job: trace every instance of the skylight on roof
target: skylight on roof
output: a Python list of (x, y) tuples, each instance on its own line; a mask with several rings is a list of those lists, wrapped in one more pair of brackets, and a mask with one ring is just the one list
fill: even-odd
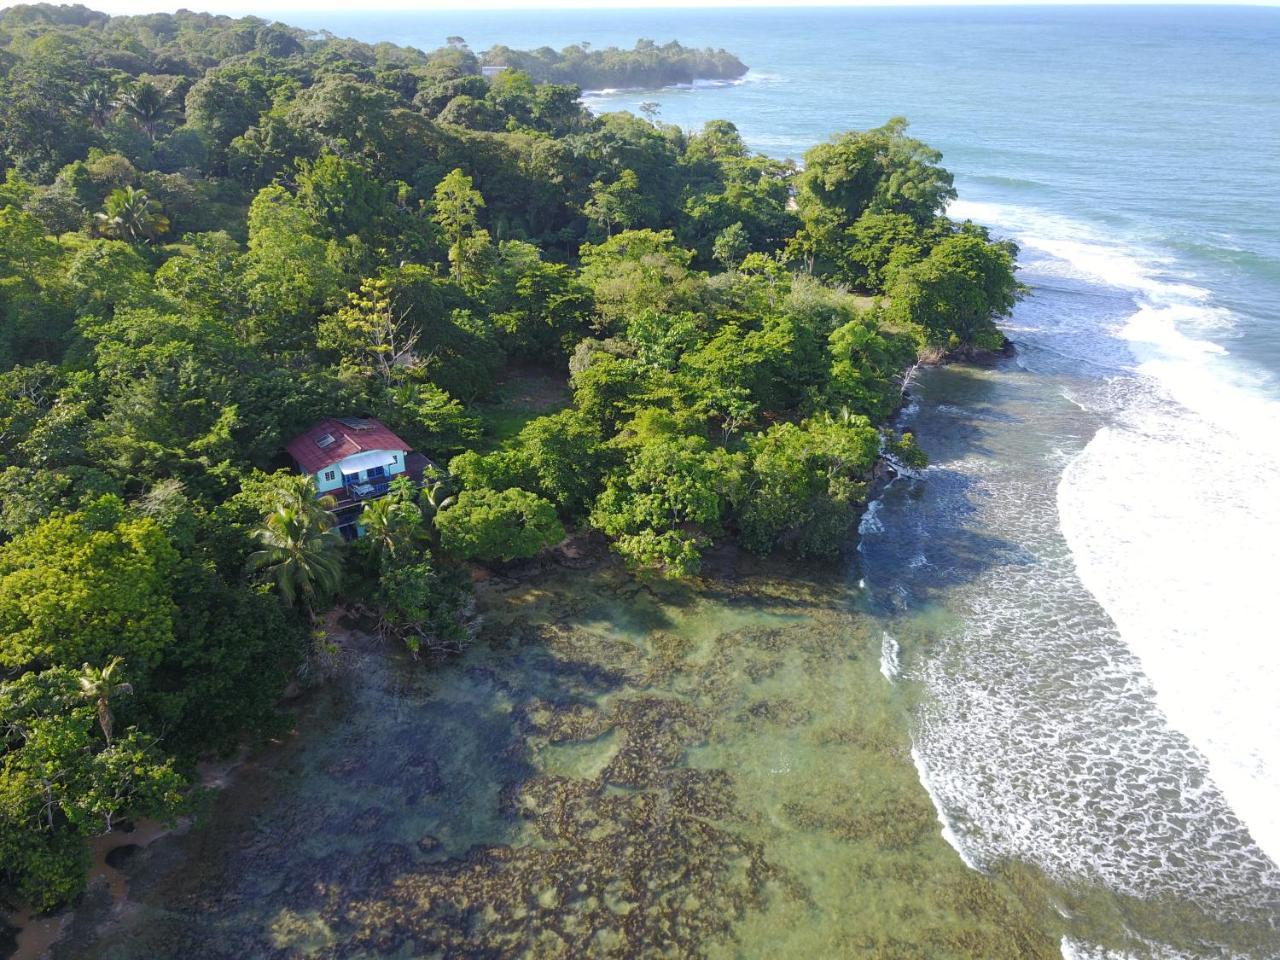
[(324, 449), (332, 445), (336, 442), (336, 438), (330, 433), (319, 438), (314, 441), (319, 448)]
[(358, 418), (353, 417), (349, 418), (339, 418), (339, 422), (352, 429), (360, 430), (369, 429), (374, 425), (374, 421), (366, 418)]

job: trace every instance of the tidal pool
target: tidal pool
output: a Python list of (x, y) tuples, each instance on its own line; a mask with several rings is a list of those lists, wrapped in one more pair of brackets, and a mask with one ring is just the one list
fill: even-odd
[(916, 775), (908, 732), (910, 686), (890, 684), (881, 673), (881, 633), (851, 607), (850, 570), (760, 564), (726, 552), (711, 559), (712, 575), (692, 586), (637, 578), (607, 558), (589, 569), (552, 568), (510, 580), (493, 579), (481, 587), (482, 630), (476, 645), (456, 663), (431, 665), (354, 635), (344, 677), (300, 707), (295, 735), (246, 764), (196, 827), (140, 850), (127, 865), (129, 900), (113, 909), (104, 892), (91, 893), (73, 918), (54, 958), (452, 957), (1032, 958), (1058, 956), (1060, 931), (1048, 888), (1026, 869), (997, 864), (984, 874), (968, 869), (942, 838), (935, 810)]

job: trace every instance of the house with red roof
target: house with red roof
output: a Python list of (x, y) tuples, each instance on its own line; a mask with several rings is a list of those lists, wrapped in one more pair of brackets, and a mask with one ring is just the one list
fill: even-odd
[[(338, 502), (334, 512), (345, 537), (359, 536), (358, 517), (364, 501), (386, 495), (392, 478), (412, 470), (410, 446), (375, 418), (328, 418), (320, 421), (287, 444), (287, 450), (301, 472), (313, 476), (319, 493), (333, 496)], [(417, 464), (417, 473), (421, 474), (422, 466)]]

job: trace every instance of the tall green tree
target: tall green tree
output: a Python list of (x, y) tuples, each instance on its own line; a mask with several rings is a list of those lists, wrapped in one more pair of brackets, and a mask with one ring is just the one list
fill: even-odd
[(485, 207), (485, 199), (474, 187), (473, 180), (460, 169), (454, 169), (437, 184), (433, 197), (433, 219), (440, 227), (449, 245), (449, 258), (455, 278), (460, 285), (465, 285), (474, 276), (478, 260), (489, 244), (489, 233), (479, 226), (479, 211)]
[(85, 85), (77, 92), (74, 102), (76, 107), (93, 128), (100, 131), (105, 127), (115, 105), (115, 91), (112, 86), (104, 81), (98, 80)]
[(639, 225), (645, 215), (647, 205), (640, 189), (639, 178), (633, 170), (623, 169), (612, 183), (597, 181), (591, 185), (591, 195), (583, 210), (584, 214), (603, 231), (606, 237), (611, 237), (616, 229), (628, 229)]
[(435, 518), (442, 549), (453, 557), (490, 562), (504, 562), (533, 556), (563, 539), (565, 531), (551, 504), (535, 494), (516, 488), (499, 491), (483, 489), (462, 490), (454, 505), (440, 511)]
[(109, 495), (75, 512), (54, 514), (0, 547), (0, 663), (11, 670), (54, 666), (71, 667), (87, 661), (103, 663), (118, 655), (141, 668), (156, 663), (172, 640), (176, 610), (170, 595), (178, 557), (161, 527), (153, 519), (130, 516), (121, 500)]
[(788, 245), (793, 259), (802, 262), (808, 270), (832, 273), (843, 279), (857, 280), (859, 271), (849, 267), (860, 239), (853, 227), (864, 214), (901, 215), (922, 228), (941, 216), (947, 203), (956, 196), (951, 174), (940, 165), (941, 153), (906, 134), (907, 120), (897, 116), (880, 128), (841, 135), (806, 152), (804, 172), (798, 177), (796, 203), (803, 227)]
[(88, 864), (86, 839), (111, 832), (123, 816), (171, 819), (184, 810), (186, 781), (176, 772), (173, 760), (162, 755), (152, 739), (133, 727), (107, 743), (93, 734), (98, 704), (86, 700), (71, 669), (57, 668), (25, 673), (13, 680), (0, 682), (0, 730), (5, 731), (0, 782), (0, 886), (38, 909), (50, 909), (76, 896), (84, 887)]
[(361, 378), (376, 379), (389, 388), (395, 379), (408, 377), (421, 362), (415, 351), (420, 335), (420, 329), (410, 321), (407, 308), (396, 310), (391, 298), (390, 282), (384, 278), (371, 278), (362, 281), (359, 291), (348, 295), (348, 304), (320, 323), (317, 339), (320, 346), (338, 351), (344, 367)]
[(593, 293), (598, 313), (607, 328), (622, 325), (632, 316), (645, 309), (671, 314), (698, 307), (703, 285), (702, 278), (691, 269), (692, 252), (679, 247), (672, 231), (623, 230), (597, 245), (583, 244), (580, 251), (582, 265), (581, 278)]
[(919, 325), (928, 343), (940, 347), (973, 346), (989, 349), (998, 348), (1004, 340), (994, 321), (1012, 309), (1021, 290), (1014, 274), (1015, 248), (1006, 243), (993, 243), (974, 233), (960, 232), (939, 242), (925, 258), (896, 272), (889, 284), (889, 316), (901, 323)]
[(320, 237), (318, 226), (296, 197), (279, 184), (260, 190), (250, 205), (248, 216), (248, 250), (245, 259), (245, 281), (249, 303), (254, 312), (255, 340), (277, 349), (298, 348), (311, 333), (315, 316), (336, 299), (342, 283), (341, 271), (332, 258), (329, 244)]
[(380, 498), (368, 501), (361, 510), (360, 521), (365, 539), (383, 564), (411, 551), (415, 542), (423, 533), (423, 511), (418, 505), (402, 495), (389, 494)]

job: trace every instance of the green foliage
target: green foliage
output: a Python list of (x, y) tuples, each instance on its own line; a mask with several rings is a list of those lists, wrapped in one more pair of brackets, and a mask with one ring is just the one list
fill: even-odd
[(103, 234), (130, 243), (148, 243), (159, 237), (169, 229), (169, 219), (157, 203), (143, 191), (128, 186), (111, 192), (106, 201), (106, 210), (95, 216)]
[(522, 241), (503, 241), (498, 248), (491, 281), (484, 292), (484, 300), (490, 312), (492, 322), (500, 329), (504, 346), (509, 354), (544, 363), (560, 354), (567, 354), (586, 332), (591, 318), (592, 305), (589, 294), (572, 269), (566, 265), (544, 261), (537, 247)]
[(258, 335), (265, 344), (283, 347), (296, 345), (303, 337), (303, 325), (334, 297), (339, 285), (339, 275), (329, 255), (329, 246), (319, 237), (317, 225), (298, 200), (280, 186), (271, 186), (260, 191), (251, 204), (248, 215), (248, 251), (245, 263), (245, 278), (249, 304), (258, 318), (255, 324)]
[(612, 47), (599, 50), (590, 50), (578, 45), (569, 46), (558, 52), (546, 47), (533, 51), (515, 51), (503, 46), (494, 46), (481, 57), (483, 64), (509, 67), (523, 72), (536, 80), (574, 84), (585, 89), (598, 89), (611, 87), (652, 89), (700, 79), (735, 79), (747, 73), (747, 67), (737, 58), (723, 50), (685, 48), (676, 41), (659, 46), (650, 40), (639, 40), (632, 51)]
[(256, 123), (261, 113), (270, 106), (270, 94), (264, 77), (247, 72), (238, 77), (233, 70), (212, 71), (192, 84), (185, 97), (185, 114), (187, 124), (206, 136), (219, 155), (223, 154), (234, 139), (242, 135)]
[(435, 519), (442, 547), (446, 553), (459, 558), (484, 562), (505, 562), (533, 556), (564, 539), (565, 531), (551, 503), (532, 493), (516, 488), (497, 490), (481, 488), (463, 490), (454, 505), (438, 514)]
[(317, 332), (317, 342), (320, 347), (334, 350), (340, 355), (343, 371), (363, 379), (378, 377), (384, 386), (390, 386), (393, 380), (411, 372), (411, 366), (416, 360), (414, 352), (419, 332), (394, 311), (390, 297), (390, 283), (384, 279), (367, 279), (361, 283), (359, 292), (348, 294), (348, 303), (334, 315), (322, 321)]
[(868, 289), (879, 292), (883, 290), (889, 275), (895, 266), (904, 266), (924, 255), (926, 241), (919, 227), (911, 217), (900, 213), (878, 213), (869, 211), (864, 213), (853, 223), (848, 235), (852, 242), (849, 252), (849, 259), (861, 272), (858, 281)]
[(106, 496), (79, 511), (51, 516), (0, 547), (0, 663), (11, 669), (77, 665), (87, 660), (100, 664), (116, 654), (137, 665), (155, 664), (172, 638), (175, 609), (169, 594), (178, 558), (160, 527), (150, 519), (128, 517), (120, 499)]
[(272, 580), (283, 599), (290, 606), (300, 605), (313, 621), (318, 608), (333, 597), (341, 580), (340, 551), (343, 539), (333, 528), (333, 519), (328, 509), (332, 504), (332, 498), (318, 498), (312, 477), (299, 477), (271, 492), (274, 507), (252, 533), (262, 548), (248, 557), (247, 568)]
[(728, 505), (737, 493), (741, 468), (739, 458), (714, 448), (704, 438), (676, 433), (677, 424), (670, 417), (651, 410), (635, 420), (619, 441), (626, 451), (625, 464), (610, 474), (592, 513), (592, 523), (617, 540), (618, 551), (639, 566), (657, 566), (670, 576), (684, 576), (696, 571), (701, 547), (709, 536), (720, 532)]
[(401, 436), (416, 447), (442, 453), (459, 450), (481, 439), (482, 429), (479, 418), (469, 413), (464, 405), (435, 384), (428, 382), (407, 382), (396, 386), (385, 395), (384, 419), (396, 424)]
[(375, 178), (364, 164), (348, 160), (330, 153), (325, 153), (313, 161), (299, 160), (297, 175), (297, 199), (312, 221), (320, 226), (328, 236), (341, 237), (356, 233), (383, 215), (390, 201), (386, 184)]
[(905, 119), (899, 117), (876, 129), (834, 137), (831, 142), (814, 147), (805, 154), (805, 172), (800, 181), (802, 215), (808, 215), (813, 204), (836, 211), (844, 222), (852, 225), (866, 211), (882, 214), (905, 214), (920, 223), (926, 223), (941, 213), (947, 201), (955, 197), (951, 175), (938, 165), (942, 154), (919, 141), (907, 136)]
[(359, 522), (364, 534), (363, 542), (369, 546), (384, 566), (412, 551), (416, 543), (424, 534), (422, 510), (414, 503), (401, 496), (388, 496), (366, 502), (360, 514)]
[(914, 470), (921, 470), (928, 466), (928, 458), (924, 451), (918, 446), (914, 434), (908, 431), (890, 439), (886, 446), (886, 452), (907, 468)]
[[(861, 264), (864, 277), (868, 265), (876, 266), (883, 256), (882, 237), (886, 230), (896, 231), (889, 243), (896, 246), (907, 240), (902, 234), (901, 221), (867, 221), (860, 230), (855, 226), (864, 215), (902, 217), (923, 228), (940, 216), (947, 202), (955, 196), (951, 175), (939, 165), (941, 153), (906, 135), (907, 122), (896, 117), (880, 128), (844, 134), (805, 153), (805, 171), (798, 179), (797, 205), (803, 227), (789, 245), (793, 258), (805, 264), (810, 271), (829, 272), (844, 279), (859, 280), (859, 270), (852, 265)], [(882, 252), (854, 252), (868, 244)]]
[(116, 103), (122, 113), (135, 123), (146, 135), (149, 140), (155, 142), (161, 130), (176, 113), (176, 106), (168, 92), (162, 91), (153, 84), (145, 81), (140, 81), (125, 88), (118, 96)]
[(467, 488), (501, 490), (517, 487), (533, 490), (555, 503), (566, 517), (579, 518), (585, 514), (599, 491), (604, 474), (615, 457), (598, 425), (573, 408), (531, 420), (505, 448), (483, 456), (471, 450), (451, 460), (450, 471)]
[(222, 577), (208, 559), (189, 559), (180, 569), (173, 597), (181, 615), (175, 619), (174, 640), (157, 666), (145, 680), (131, 706), (147, 723), (148, 729), (166, 730), (165, 747), (183, 757), (210, 750), (230, 754), (246, 739), (261, 739), (277, 731), (281, 723), (276, 707), (288, 679), (306, 651), (307, 632), (264, 586), (246, 587), (238, 577)]
[(469, 450), (451, 459), (448, 471), (465, 487), (471, 489), (488, 489), (498, 491), (521, 486), (532, 487), (534, 483), (532, 472), (516, 450), (503, 450), (484, 455), (474, 450)]
[(385, 570), (379, 580), (375, 600), (379, 615), (378, 629), (381, 634), (404, 643), (416, 655), (424, 649), (435, 652), (457, 652), (469, 637), (463, 619), (470, 600), (470, 591), (456, 573), (442, 572), (426, 559), (420, 559), (415, 562), (396, 563)]
[(689, 269), (693, 254), (678, 247), (671, 231), (624, 230), (598, 245), (583, 244), (580, 251), (583, 282), (592, 290), (598, 311), (605, 325), (615, 327), (640, 310), (649, 308), (665, 313), (672, 313), (697, 307), (701, 284), (697, 275)]
[(750, 251), (750, 237), (744, 225), (740, 221), (729, 225), (716, 236), (713, 246), (713, 258), (727, 269), (733, 269), (740, 265)]
[(886, 420), (893, 414), (901, 398), (900, 373), (914, 360), (915, 348), (909, 337), (885, 333), (874, 314), (868, 313), (859, 316), (833, 331), (829, 339), (831, 366), (827, 394), (832, 406), (845, 408), (879, 422)]
[(591, 195), (584, 207), (584, 213), (607, 237), (612, 236), (615, 229), (630, 229), (642, 221), (646, 212), (646, 201), (640, 189), (639, 179), (633, 170), (624, 169), (610, 185), (597, 180), (591, 186)]
[(87, 673), (88, 685), (82, 685), (74, 671), (63, 668), (24, 673), (16, 681), (0, 683), (0, 730), (6, 730), (0, 772), (0, 875), (5, 885), (38, 908), (51, 908), (82, 890), (88, 860), (82, 839), (108, 832), (124, 816), (174, 817), (183, 807), (184, 781), (150, 741), (132, 727), (114, 740), (100, 738), (101, 699), (109, 686), (118, 696), (123, 684), (111, 677), (112, 667)]
[(435, 188), (433, 201), (434, 207), (433, 219), (438, 224), (449, 243), (449, 260), (459, 285), (474, 280), (476, 272), (489, 247), (489, 233), (479, 227), (478, 213), (485, 205), (484, 197), (474, 188), (472, 179), (464, 174), (461, 169), (455, 169), (445, 176)]
[(923, 260), (895, 272), (889, 288), (891, 318), (903, 324), (918, 324), (929, 344), (947, 347), (961, 346), (994, 349), (999, 347), (1003, 339), (994, 321), (1012, 309), (1020, 290), (1014, 275), (1014, 258), (1016, 251), (1010, 244), (994, 243), (974, 234), (961, 232), (940, 241)]
[(797, 424), (780, 424), (752, 438), (748, 444), (749, 468), (740, 500), (739, 520), (741, 541), (749, 548), (763, 554), (781, 546), (805, 556), (829, 556), (835, 554), (843, 544), (879, 452), (879, 434), (865, 417), (824, 417)]
[(117, 307), (146, 304), (150, 300), (152, 280), (148, 265), (139, 253), (124, 242), (112, 240), (95, 240), (84, 244), (72, 255), (66, 267), (65, 279), (68, 293), (79, 311), (99, 316), (109, 316)]

